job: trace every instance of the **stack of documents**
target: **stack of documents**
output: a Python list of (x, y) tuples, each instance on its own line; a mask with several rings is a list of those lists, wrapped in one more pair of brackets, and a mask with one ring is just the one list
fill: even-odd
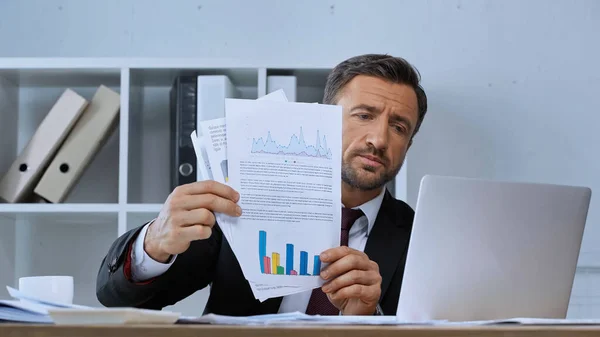
[(281, 89), (255, 100), (230, 98), (225, 100), (224, 118), (199, 121), (198, 131), (191, 134), (202, 179), (214, 180), (228, 185), (241, 194), (238, 204), (243, 210), (239, 218), (216, 213), (217, 222), (233, 251), (256, 298), (261, 300), (307, 291), (320, 287), (324, 281), (318, 276), (324, 266), (319, 259), (320, 252), (340, 245), (341, 203), (341, 168), (342, 110), (340, 106), (309, 103), (289, 102)]
[(13, 300), (0, 300), (0, 322), (48, 324), (86, 325), (91, 324), (172, 324), (177, 322), (181, 315), (174, 312), (133, 308), (100, 308), (84, 306), (72, 304), (66, 304), (46, 301), (23, 293), (16, 289), (7, 286), (9, 293)]
[(309, 315), (297, 312), (291, 313), (269, 314), (250, 316), (232, 316), (209, 314), (199, 317), (192, 317), (182, 316), (178, 321), (179, 324), (204, 324), (227, 325), (400, 325), (430, 325), (435, 323), (435, 321), (425, 322), (405, 322), (399, 323), (394, 316), (331, 316)]
[(7, 286), (8, 293), (14, 300), (0, 300), (0, 321), (35, 323), (53, 323), (53, 321), (48, 312), (55, 309), (77, 308), (78, 309), (88, 309), (89, 307), (74, 305), (69, 305), (41, 300), (23, 293), (16, 289)]
[(524, 326), (561, 325), (600, 325), (600, 319), (558, 319), (536, 318), (515, 318), (490, 320), (468, 321), (431, 320), (423, 321), (405, 321), (399, 320), (394, 316), (343, 316), (345, 315), (331, 316), (309, 315), (298, 312), (291, 313), (269, 314), (242, 317), (210, 314), (199, 317), (195, 317), (181, 316), (177, 323), (182, 324), (204, 324), (227, 325), (278, 325), (282, 326), (303, 325), (366, 325), (427, 326), (465, 327), (472, 326), (522, 325)]

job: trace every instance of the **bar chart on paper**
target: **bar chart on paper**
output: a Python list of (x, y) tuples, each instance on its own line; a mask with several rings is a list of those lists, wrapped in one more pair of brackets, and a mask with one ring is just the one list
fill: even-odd
[(271, 131), (268, 131), (267, 136), (265, 140), (261, 137), (257, 139), (253, 138), (251, 152), (258, 154), (292, 155), (298, 156), (313, 157), (331, 159), (332, 155), (331, 149), (327, 147), (327, 141), (325, 136), (321, 137), (318, 130), (315, 145), (308, 145), (304, 139), (302, 127), (300, 127), (299, 136), (293, 134), (286, 145), (280, 144), (272, 139)]
[[(309, 270), (309, 252), (301, 250), (296, 254), (296, 248), (293, 243), (279, 244), (274, 245), (280, 247), (286, 247), (283, 252), (274, 250), (270, 251), (267, 250), (267, 231), (259, 230), (258, 254), (261, 272), (263, 274), (298, 276), (315, 276), (320, 274), (321, 264), (318, 254), (311, 256), (311, 267)], [(295, 260), (296, 256), (300, 260)]]

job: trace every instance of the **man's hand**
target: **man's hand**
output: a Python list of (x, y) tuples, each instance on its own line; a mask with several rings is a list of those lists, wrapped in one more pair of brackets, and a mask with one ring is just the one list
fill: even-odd
[(183, 253), (189, 248), (191, 241), (209, 238), (216, 220), (213, 212), (223, 213), (233, 216), (241, 216), (241, 208), (236, 204), (239, 199), (239, 194), (230, 187), (215, 181), (200, 181), (176, 187), (167, 199), (158, 217), (148, 228), (144, 242), (144, 248), (150, 257), (159, 262), (166, 262), (171, 255)]
[(345, 315), (370, 315), (374, 314), (381, 294), (381, 284), (382, 278), (379, 272), (379, 268), (377, 263), (370, 260), (366, 254), (360, 251), (345, 246), (341, 246), (324, 251), (320, 257), (322, 262), (331, 264), (321, 271), (321, 277), (327, 281), (321, 288), (327, 294), (330, 301), (334, 305)]

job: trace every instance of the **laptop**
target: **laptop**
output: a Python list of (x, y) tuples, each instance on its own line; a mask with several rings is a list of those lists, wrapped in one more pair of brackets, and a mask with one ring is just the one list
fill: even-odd
[(591, 196), (591, 188), (545, 184), (493, 181), (480, 179), (438, 176), (424, 176), (421, 182), (397, 312), (397, 319), (401, 321), (419, 321), (434, 320), (465, 321), (519, 318), (566, 318), (575, 273)]

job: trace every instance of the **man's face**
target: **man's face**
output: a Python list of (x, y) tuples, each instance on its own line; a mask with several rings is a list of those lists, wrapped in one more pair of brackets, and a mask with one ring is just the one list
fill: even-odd
[(362, 75), (357, 76), (344, 87), (337, 104), (343, 106), (342, 173), (342, 181), (355, 188), (362, 190), (371, 190), (381, 187), (394, 178), (400, 169), (411, 142), (411, 137), (418, 121), (418, 106), (416, 94), (410, 86), (401, 84), (393, 84), (377, 78)]

